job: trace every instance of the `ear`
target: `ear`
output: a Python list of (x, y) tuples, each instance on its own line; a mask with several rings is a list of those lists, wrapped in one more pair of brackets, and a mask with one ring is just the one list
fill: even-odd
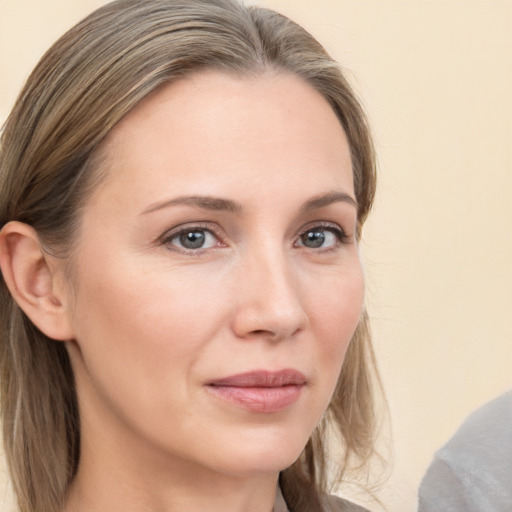
[(58, 268), (56, 259), (44, 252), (36, 231), (28, 225), (20, 222), (13, 221), (6, 224), (0, 232), (0, 267), (5, 281), (10, 292), (17, 303), (37, 328), (50, 338), (63, 341), (73, 339), (74, 337), (67, 307), (67, 295), (62, 284), (59, 289), (57, 275)]

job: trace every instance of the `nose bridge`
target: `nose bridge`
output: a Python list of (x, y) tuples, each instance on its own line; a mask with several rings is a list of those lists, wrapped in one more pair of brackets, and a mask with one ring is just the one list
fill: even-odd
[(239, 293), (239, 306), (235, 323), (238, 335), (243, 337), (256, 334), (264, 334), (275, 339), (286, 338), (303, 329), (307, 323), (307, 316), (302, 304), (300, 284), (293, 266), (291, 255), (281, 243), (267, 239), (264, 243), (260, 243), (246, 254), (242, 266)]

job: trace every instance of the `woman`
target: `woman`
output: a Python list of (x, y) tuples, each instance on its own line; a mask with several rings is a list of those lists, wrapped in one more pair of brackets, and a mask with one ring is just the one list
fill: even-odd
[[(372, 143), (363, 112), (335, 63), (308, 33), (284, 17), (267, 9), (242, 6), (234, 0), (119, 0), (102, 7), (68, 32), (48, 51), (30, 77), (3, 130), (1, 145), (0, 249), (2, 313), (1, 390), (5, 450), (20, 511), (263, 511), (351, 510), (349, 502), (326, 497), (325, 492), (356, 468), (361, 469), (373, 450), (372, 351), (363, 303), (364, 285), (358, 250), (361, 229), (374, 199), (375, 179)], [(337, 478), (327, 479), (327, 433), (337, 436), (343, 448)]]

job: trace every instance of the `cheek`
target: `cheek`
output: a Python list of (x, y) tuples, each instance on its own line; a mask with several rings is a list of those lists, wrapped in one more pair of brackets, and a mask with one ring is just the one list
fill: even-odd
[(164, 271), (154, 264), (142, 265), (138, 259), (120, 258), (115, 261), (107, 257), (115, 251), (105, 251), (105, 258), (100, 267), (80, 269), (81, 274), (88, 277), (80, 283), (77, 295), (77, 305), (73, 320), (84, 366), (90, 378), (98, 380), (98, 385), (112, 393), (131, 390), (133, 400), (138, 395), (165, 399), (162, 389), (173, 390), (177, 393), (184, 393), (192, 371), (208, 345), (225, 323), (227, 299), (222, 301), (217, 273), (210, 273), (210, 282), (197, 272), (192, 279), (189, 272), (172, 272), (168, 269)]
[[(102, 265), (102, 272), (89, 272), (87, 282), (81, 283), (74, 322), (79, 351), (71, 354), (82, 408), (96, 413), (91, 421), (102, 421), (102, 426), (128, 424), (149, 439), (166, 439), (168, 429), (174, 418), (186, 418), (197, 364), (201, 361), (209, 342), (215, 335), (222, 312), (213, 308), (214, 300), (190, 289), (189, 280), (181, 280), (174, 276), (172, 282), (147, 273), (127, 271)], [(152, 418), (151, 424), (144, 418)]]
[(348, 346), (360, 320), (364, 298), (364, 278), (360, 265), (355, 265), (350, 272), (333, 277), (318, 293), (311, 297), (310, 304), (310, 320), (317, 344), (319, 370), (330, 382), (326, 384), (333, 389), (338, 378)]

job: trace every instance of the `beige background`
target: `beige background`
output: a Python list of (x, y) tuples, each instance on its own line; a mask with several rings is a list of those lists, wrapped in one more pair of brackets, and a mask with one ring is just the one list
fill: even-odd
[[(512, 108), (512, 0), (262, 0), (264, 4), (288, 14), (312, 31), (344, 66), (367, 107), (376, 136), (380, 165), (380, 187), (374, 214), (366, 231), (363, 249), (366, 264), (368, 303), (374, 326), (378, 356), (390, 404), (395, 454), (391, 477), (380, 494), (388, 510), (396, 512), (414, 511), (417, 485), (435, 449), (447, 439), (469, 411), (512, 385)], [(93, 8), (105, 3), (99, 0), (0, 0), (0, 120), (4, 120), (23, 81), (45, 49), (66, 29)], [(7, 510), (8, 493), (4, 484), (0, 488), (0, 509)]]

